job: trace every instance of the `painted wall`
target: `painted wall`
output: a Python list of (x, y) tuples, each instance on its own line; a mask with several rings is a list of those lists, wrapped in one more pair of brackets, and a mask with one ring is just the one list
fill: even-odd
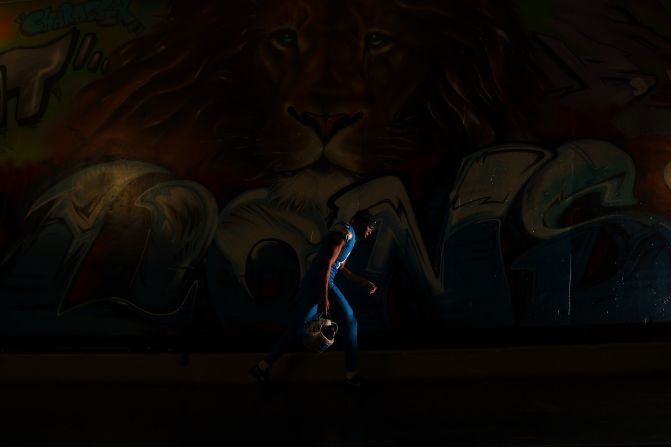
[(671, 1), (568, 0), (365, 2), (221, 2), (169, 3), (160, 1), (92, 0), (78, 2), (28, 1), (0, 5), (0, 336), (84, 335), (106, 336), (273, 333), (283, 329), (295, 304), (295, 293), (330, 225), (367, 207), (380, 221), (373, 239), (359, 244), (348, 262), (350, 269), (380, 286), (372, 297), (352, 284), (342, 283), (364, 333), (394, 333), (425, 325), (449, 328), (543, 327), (666, 322), (671, 316)]

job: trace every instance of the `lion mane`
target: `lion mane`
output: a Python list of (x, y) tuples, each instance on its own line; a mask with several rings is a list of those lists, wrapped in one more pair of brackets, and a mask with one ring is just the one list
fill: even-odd
[[(217, 193), (231, 185), (245, 185), (269, 181), (274, 173), (255, 158), (256, 142), (247, 130), (272, 107), (273, 90), (259, 83), (253, 56), (258, 33), (250, 26), (257, 10), (265, 5), (266, 1), (239, 0), (235, 1), (174, 2), (161, 25), (150, 34), (130, 41), (119, 48), (111, 58), (109, 73), (81, 90), (57, 135), (51, 137), (52, 158), (65, 162), (90, 162), (121, 158), (153, 162), (173, 170), (176, 174), (200, 181)], [(526, 134), (525, 114), (539, 83), (529, 47), (529, 40), (510, 0), (396, 0), (404, 15), (420, 23), (424, 33), (421, 40), (428, 48), (431, 59), (428, 75), (406, 106), (405, 121), (417, 145), (446, 156), (461, 156), (465, 150)], [(393, 171), (412, 159), (412, 152), (405, 152), (401, 163), (389, 166)]]

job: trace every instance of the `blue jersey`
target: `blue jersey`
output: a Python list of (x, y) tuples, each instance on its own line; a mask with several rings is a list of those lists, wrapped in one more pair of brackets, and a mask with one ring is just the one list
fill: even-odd
[[(340, 269), (346, 262), (354, 247), (356, 242), (356, 235), (351, 225), (345, 222), (339, 222), (332, 226), (330, 233), (336, 233), (343, 237), (345, 243), (330, 270), (330, 277), (329, 281), (332, 282)], [(327, 260), (331, 239), (329, 234), (324, 239), (314, 259), (311, 267), (305, 279), (309, 281), (318, 279), (318, 273)]]
[(340, 253), (331, 267), (330, 278), (333, 279), (336, 275), (341, 267), (345, 264), (355, 245), (356, 241), (356, 235), (351, 225), (347, 223), (341, 222), (334, 225), (330, 231), (335, 232), (341, 235), (345, 241), (345, 245), (341, 249)]

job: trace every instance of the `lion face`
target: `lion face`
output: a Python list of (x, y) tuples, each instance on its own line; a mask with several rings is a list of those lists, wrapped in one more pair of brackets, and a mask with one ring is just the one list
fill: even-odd
[(404, 15), (395, 2), (367, 0), (328, 1), (324, 0), (289, 0), (281, 2), (267, 2), (257, 13), (250, 30), (257, 70), (249, 76), (256, 76), (255, 85), (265, 85), (264, 89), (256, 89), (265, 99), (257, 97), (257, 102), (269, 104), (262, 119), (254, 118), (254, 149), (248, 154), (276, 173), (292, 174), (305, 169), (341, 169), (359, 175), (383, 172), (407, 159), (417, 148), (416, 127), (406, 125), (411, 118), (404, 114), (406, 105), (425, 79), (429, 66), (426, 48), (419, 40), (421, 33)]
[(116, 159), (134, 159), (161, 165), (177, 174), (200, 182), (215, 191), (227, 193), (227, 187), (270, 185), (289, 189), (312, 190), (334, 182), (342, 186), (373, 175), (409, 172), (415, 159), (442, 157), (458, 165), (460, 154), (472, 147), (487, 144), (523, 124), (524, 100), (535, 76), (524, 30), (518, 26), (512, 0), (281, 0), (241, 0), (233, 2), (217, 0), (195, 0), (173, 3), (171, 16), (153, 33), (122, 45), (110, 59), (110, 73), (80, 91), (69, 115), (50, 138), (53, 161)]

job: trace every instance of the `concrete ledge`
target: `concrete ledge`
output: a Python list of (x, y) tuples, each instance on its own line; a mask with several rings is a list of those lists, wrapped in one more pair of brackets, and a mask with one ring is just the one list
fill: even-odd
[[(360, 353), (360, 368), (368, 380), (390, 381), (407, 380), (440, 380), (453, 378), (524, 377), (550, 375), (621, 375), (671, 373), (671, 343), (629, 344), (498, 348), (494, 349), (454, 349), (415, 351), (372, 351)], [(83, 382), (166, 382), (213, 383), (250, 383), (249, 368), (263, 356), (259, 353), (196, 353), (186, 357), (178, 353), (105, 353), (9, 354), (0, 354), (0, 381)], [(288, 354), (274, 366), (273, 375), (276, 380), (292, 382), (297, 381), (340, 381), (343, 374), (343, 356), (341, 352), (328, 352), (320, 355), (297, 352)]]

